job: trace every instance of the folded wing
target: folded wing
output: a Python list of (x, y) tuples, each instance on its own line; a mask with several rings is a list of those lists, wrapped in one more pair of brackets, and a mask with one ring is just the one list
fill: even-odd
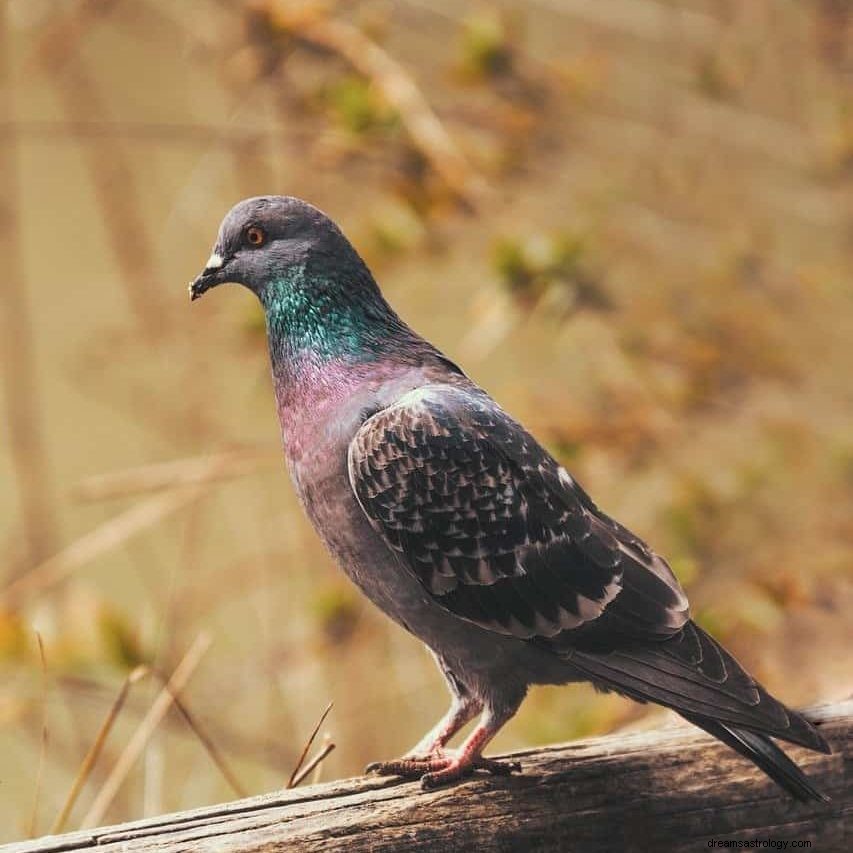
[(444, 385), (421, 387), (365, 421), (349, 447), (349, 472), (353, 490), (372, 525), (436, 600), (454, 614), (495, 632), (552, 644), (557, 652), (573, 636), (593, 647), (620, 637), (663, 638), (675, 635), (688, 620), (687, 600), (668, 566), (639, 539), (600, 511), (560, 465), (523, 429), (482, 392)]

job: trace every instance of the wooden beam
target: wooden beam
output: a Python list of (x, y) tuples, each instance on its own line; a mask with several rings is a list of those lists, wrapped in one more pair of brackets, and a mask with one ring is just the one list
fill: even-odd
[(367, 777), (285, 791), (120, 825), (39, 839), (0, 848), (5, 853), (60, 853), (98, 849), (99, 853), (173, 853), (190, 850), (242, 853), (274, 851), (443, 851), (469, 850), (578, 851), (697, 851), (726, 847), (719, 842), (758, 841), (757, 849), (795, 849), (794, 842), (810, 842), (811, 850), (843, 851), (853, 834), (853, 780), (850, 772), (853, 741), (853, 700), (808, 711), (835, 751), (830, 757), (793, 747), (790, 752), (816, 785), (832, 798), (832, 804), (796, 803), (738, 755), (690, 726), (616, 735), (516, 753), (524, 773), (508, 778), (478, 777), (445, 789), (422, 791), (418, 783)]

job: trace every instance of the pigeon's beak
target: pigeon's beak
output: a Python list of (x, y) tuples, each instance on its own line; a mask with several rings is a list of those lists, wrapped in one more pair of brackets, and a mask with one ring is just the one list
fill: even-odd
[(209, 258), (203, 271), (189, 286), (190, 300), (194, 301), (199, 298), (208, 290), (228, 280), (226, 271), (225, 271), (227, 259), (215, 251)]

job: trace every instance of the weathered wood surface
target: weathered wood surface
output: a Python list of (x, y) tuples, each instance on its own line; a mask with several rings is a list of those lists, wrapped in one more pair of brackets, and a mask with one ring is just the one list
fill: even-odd
[(55, 853), (96, 848), (104, 853), (176, 853), (180, 851), (332, 851), (435, 850), (564, 851), (697, 851), (710, 849), (708, 841), (759, 840), (809, 841), (815, 851), (847, 851), (853, 837), (853, 791), (851, 787), (851, 746), (853, 742), (853, 701), (811, 709), (810, 714), (832, 745), (835, 754), (826, 756), (795, 748), (790, 753), (833, 800), (831, 804), (799, 804), (788, 798), (747, 762), (690, 726), (595, 739), (518, 753), (524, 774), (508, 778), (478, 777), (447, 789), (425, 792), (416, 784), (369, 777), (291, 790), (120, 825), (50, 837), (0, 847), (3, 853)]

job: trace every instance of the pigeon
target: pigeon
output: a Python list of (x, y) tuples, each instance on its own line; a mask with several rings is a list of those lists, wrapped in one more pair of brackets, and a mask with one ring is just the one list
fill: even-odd
[[(419, 779), (425, 789), (451, 783), (479, 770), (502, 775), (521, 769), (516, 762), (486, 758), (483, 749), (515, 714), (531, 685), (588, 681), (601, 691), (614, 691), (639, 702), (665, 705), (753, 762), (788, 793), (800, 800), (827, 800), (773, 739), (829, 754), (828, 743), (811, 723), (773, 697), (719, 644), (691, 619), (687, 598), (670, 566), (640, 538), (603, 512), (565, 468), (450, 359), (410, 328), (386, 302), (370, 270), (336, 224), (316, 207), (294, 197), (266, 196), (239, 201), (225, 216), (206, 267), (189, 286), (192, 301), (220, 283), (241, 283), (256, 295), (264, 309), (276, 403), (287, 464), (299, 499), (320, 538), (351, 580), (377, 607), (428, 647), (447, 682), (452, 702), (445, 716), (403, 757), (370, 765), (369, 772)], [(477, 724), (456, 750), (447, 746), (455, 734), (476, 717)]]

